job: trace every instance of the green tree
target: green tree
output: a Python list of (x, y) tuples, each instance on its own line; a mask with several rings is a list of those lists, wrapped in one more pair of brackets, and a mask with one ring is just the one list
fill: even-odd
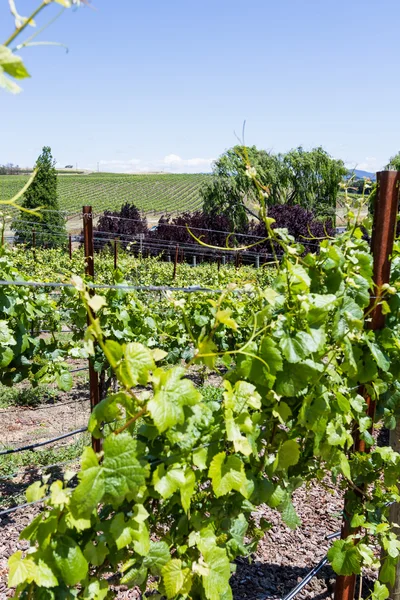
[(262, 184), (270, 188), (269, 196), (274, 199), (270, 203), (279, 203), (280, 193), (280, 179), (281, 162), (278, 156), (269, 153), (254, 146), (248, 147), (237, 145), (227, 151), (215, 162), (212, 179), (204, 185), (200, 192), (203, 200), (203, 211), (209, 214), (224, 214), (230, 219), (233, 229), (242, 230), (246, 227), (249, 216), (257, 216), (258, 210), (258, 200), (251, 179), (248, 175), (248, 165), (256, 169), (258, 178)]
[(12, 227), (15, 232), (16, 242), (31, 244), (33, 236), (32, 231), (36, 231), (36, 241), (38, 245), (45, 245), (53, 247), (65, 243), (66, 231), (64, 218), (59, 211), (57, 195), (57, 176), (50, 147), (44, 146), (37, 160), (35, 167), (37, 171), (36, 177), (23, 196), (22, 207), (29, 210), (41, 208), (39, 216), (31, 213), (20, 212), (14, 221)]
[(397, 154), (391, 157), (388, 164), (386, 165), (385, 169), (387, 170), (391, 170), (400, 171), (400, 152), (397, 152)]
[(249, 175), (249, 168), (255, 169), (257, 180), (265, 188), (266, 201), (268, 205), (282, 204), (299, 205), (312, 210), (318, 215), (334, 217), (339, 184), (347, 173), (343, 161), (334, 159), (321, 147), (306, 152), (301, 146), (285, 154), (275, 154), (253, 147), (236, 146), (227, 151), (216, 161), (211, 181), (206, 183), (201, 191), (204, 211), (210, 214), (224, 214), (230, 218), (233, 228), (242, 228), (250, 215), (257, 216), (259, 207), (259, 200)]
[(336, 209), (336, 203), (339, 190), (339, 185), (343, 178), (347, 174), (347, 170), (342, 160), (333, 159), (321, 146), (306, 152), (301, 146), (283, 155), (282, 185), (286, 190), (286, 198), (285, 203), (292, 205), (297, 204), (312, 210), (317, 214), (334, 217)]

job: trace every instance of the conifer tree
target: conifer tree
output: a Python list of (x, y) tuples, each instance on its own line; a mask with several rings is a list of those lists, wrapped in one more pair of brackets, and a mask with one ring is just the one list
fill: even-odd
[(36, 245), (41, 246), (54, 247), (65, 243), (67, 234), (63, 215), (59, 211), (59, 207), (57, 195), (57, 175), (53, 158), (50, 147), (44, 146), (35, 166), (37, 173), (35, 178), (23, 197), (22, 206), (27, 209), (42, 208), (37, 215), (20, 211), (13, 223), (12, 227), (15, 232), (16, 242), (32, 245), (33, 235), (35, 229)]

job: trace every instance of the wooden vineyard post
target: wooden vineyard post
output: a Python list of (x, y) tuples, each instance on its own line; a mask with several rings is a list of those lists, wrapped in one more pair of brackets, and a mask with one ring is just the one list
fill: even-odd
[(179, 252), (179, 246), (177, 243), (175, 253), (174, 267), (173, 272), (173, 277), (174, 281), (176, 279), (177, 267), (178, 258)]
[(72, 237), (70, 233), (69, 235), (68, 243), (69, 253), (69, 257), (71, 261), (72, 259)]
[[(371, 292), (371, 306), (375, 303), (375, 299), (379, 300), (382, 293), (382, 286), (390, 281), (390, 259), (393, 249), (398, 208), (400, 172), (394, 171), (382, 171), (377, 174), (378, 190), (375, 204), (371, 248), (373, 259), (373, 276), (374, 288)], [(355, 592), (356, 575), (339, 575), (336, 580), (335, 593), (335, 600), (353, 600)], [(371, 320), (367, 325), (370, 330), (379, 330), (383, 328), (385, 323), (385, 316), (382, 311), (382, 306), (378, 305), (371, 313)], [(350, 534), (355, 532), (350, 529), (351, 516), (347, 509), (345, 500), (344, 517), (341, 535), (342, 540)], [(362, 387), (360, 391), (364, 396), (367, 406), (367, 414), (374, 423), (375, 409), (375, 403)], [(356, 452), (368, 452), (364, 441), (357, 437), (354, 448)], [(396, 440), (400, 438), (400, 425), (397, 425), (395, 432)], [(396, 583), (400, 588), (400, 580)]]
[[(93, 221), (92, 206), (83, 206), (84, 251), (85, 259), (85, 273), (91, 277), (94, 282), (94, 255), (93, 232)], [(92, 411), (99, 402), (100, 401), (99, 392), (99, 385), (98, 374), (95, 370), (91, 359), (89, 357), (89, 372), (90, 394), (90, 406)], [(101, 441), (92, 437), (92, 447), (95, 452), (101, 452)], [(93, 311), (89, 308), (93, 317), (95, 317)], [(88, 315), (88, 325), (91, 323)]]
[(114, 270), (118, 269), (117, 268), (118, 256), (118, 240), (116, 239), (114, 239)]

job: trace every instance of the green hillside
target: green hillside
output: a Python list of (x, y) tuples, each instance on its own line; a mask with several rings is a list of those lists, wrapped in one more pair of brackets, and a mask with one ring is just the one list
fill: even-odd
[[(96, 213), (106, 210), (117, 210), (126, 202), (132, 203), (145, 212), (174, 212), (193, 211), (202, 206), (199, 191), (202, 184), (209, 176), (204, 174), (144, 174), (136, 175), (97, 173), (92, 173), (85, 175), (58, 175), (58, 190), (60, 209), (69, 212), (75, 212), (80, 211), (83, 205), (91, 205)], [(26, 175), (1, 175), (0, 180), (0, 200), (7, 200), (17, 193), (28, 179)]]

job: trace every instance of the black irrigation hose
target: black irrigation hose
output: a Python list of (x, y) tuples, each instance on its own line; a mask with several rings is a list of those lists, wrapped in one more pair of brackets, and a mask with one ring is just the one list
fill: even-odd
[(0, 518), (8, 514), (27, 507), (41, 503), (50, 498), (50, 495), (43, 497), (42, 499), (27, 503), (20, 505), (1, 511), (0, 512)]
[(42, 442), (38, 442), (38, 443), (25, 446), (14, 449), (0, 451), (0, 455), (7, 455), (29, 450), (33, 450), (38, 447), (44, 446), (59, 440), (67, 438), (78, 434), (84, 432), (86, 432), (88, 428), (84, 427), (68, 433), (62, 435)]
[[(296, 587), (292, 589), (289, 593), (282, 598), (282, 600), (292, 600), (311, 580), (329, 561), (326, 555), (316, 566), (312, 568), (306, 576), (298, 583)], [(341, 531), (339, 531), (329, 534), (324, 538), (327, 540), (331, 540), (341, 535)]]
[[(311, 580), (328, 562), (326, 555), (304, 578), (301, 582), (286, 595), (281, 600), (292, 600)], [(1, 512), (0, 515), (1, 517)]]

